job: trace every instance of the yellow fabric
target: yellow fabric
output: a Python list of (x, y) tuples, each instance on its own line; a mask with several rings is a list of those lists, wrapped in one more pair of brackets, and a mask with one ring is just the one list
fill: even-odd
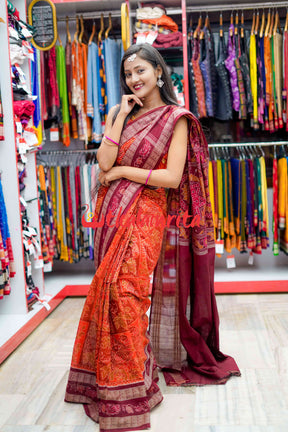
[(128, 7), (126, 3), (122, 3), (121, 6), (121, 34), (124, 52), (128, 49), (131, 44), (130, 39), (130, 31), (129, 18), (129, 14)]
[(256, 41), (255, 36), (254, 34), (250, 36), (250, 49), (249, 53), (250, 57), (250, 74), (251, 88), (253, 104), (253, 116), (254, 126), (259, 124), (258, 123), (258, 110), (257, 89), (257, 68), (256, 47)]
[(279, 228), (284, 228), (287, 208), (286, 210), (287, 203), (286, 199), (287, 193), (287, 159), (284, 157), (278, 160), (278, 209), (279, 225), (278, 223)]
[(221, 234), (221, 239), (224, 239), (224, 234), (223, 215), (223, 184), (222, 171), (221, 160), (217, 160), (217, 172), (218, 200), (218, 229), (220, 224), (221, 226), (220, 230)]
[(214, 195), (214, 191), (213, 172), (212, 163), (213, 162), (209, 161), (208, 172), (209, 191), (211, 203), (213, 220), (214, 225), (215, 227), (215, 206)]

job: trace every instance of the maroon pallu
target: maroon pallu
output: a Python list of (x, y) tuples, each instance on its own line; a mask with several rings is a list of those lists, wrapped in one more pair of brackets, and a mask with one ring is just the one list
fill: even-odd
[[(182, 179), (178, 189), (170, 189), (168, 197), (168, 217), (173, 218), (170, 226), (165, 229), (161, 254), (154, 273), (154, 278), (150, 319), (150, 333), (152, 347), (158, 366), (162, 367), (167, 385), (191, 385), (224, 384), (231, 375), (241, 376), (239, 369), (233, 358), (225, 355), (219, 349), (219, 320), (214, 290), (214, 262), (215, 256), (213, 219), (208, 187), (208, 146), (199, 122), (191, 113), (181, 109), (179, 113), (189, 118), (189, 133), (187, 159)], [(192, 217), (185, 223), (179, 224), (179, 220), (183, 220), (185, 212)], [(189, 226), (192, 220), (196, 221), (194, 228)]]

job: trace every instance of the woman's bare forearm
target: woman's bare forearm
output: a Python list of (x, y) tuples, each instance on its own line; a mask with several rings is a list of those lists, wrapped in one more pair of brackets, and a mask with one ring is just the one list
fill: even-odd
[(179, 186), (182, 176), (183, 171), (176, 174), (172, 172), (167, 169), (160, 169), (152, 170), (150, 175), (149, 175), (150, 171), (145, 169), (134, 167), (125, 166), (121, 166), (122, 177), (139, 183), (146, 184), (147, 177), (149, 177), (147, 183), (148, 185), (153, 186), (169, 188), (176, 188)]
[[(116, 160), (118, 153), (118, 146), (111, 141), (107, 140), (104, 133), (104, 136), (102, 140), (101, 145), (97, 151), (97, 158), (100, 168), (104, 171), (108, 171), (114, 164)], [(114, 123), (109, 130), (109, 136), (107, 131), (107, 135), (112, 140), (118, 143), (120, 139), (125, 119), (125, 114), (119, 113), (116, 118)]]

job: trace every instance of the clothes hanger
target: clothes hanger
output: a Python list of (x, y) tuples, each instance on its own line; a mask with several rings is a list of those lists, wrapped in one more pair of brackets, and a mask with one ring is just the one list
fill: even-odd
[(235, 26), (234, 33), (237, 37), (238, 33), (239, 17), (238, 11), (236, 11), (235, 20)]
[(288, 30), (288, 7), (287, 9), (286, 16), (286, 20), (284, 30), (286, 33)]
[(251, 29), (251, 35), (255, 34), (254, 33), (255, 23), (255, 9), (253, 12), (252, 26)]
[(193, 35), (194, 39), (197, 39), (201, 28), (202, 26), (202, 15), (201, 12), (198, 20), (198, 23)]
[(80, 21), (81, 31), (78, 39), (79, 43), (82, 43), (83, 34), (84, 32), (84, 28), (83, 15), (80, 16)]
[(79, 17), (80, 16), (76, 15), (76, 31), (74, 35), (74, 42), (77, 42), (78, 38), (79, 28)]
[(220, 13), (219, 23), (220, 25), (220, 30), (219, 32), (220, 38), (223, 38), (223, 19), (222, 10)]
[(245, 35), (244, 32), (244, 13), (242, 9), (241, 18), (241, 38), (243, 39)]
[(109, 25), (106, 31), (105, 32), (105, 39), (107, 39), (109, 35), (109, 33), (112, 28), (112, 21), (111, 14), (109, 11)]
[(98, 34), (98, 42), (100, 43), (102, 38), (102, 34), (104, 30), (104, 17), (103, 13), (101, 13), (100, 24), (101, 25), (100, 30)]
[(203, 39), (205, 36), (204, 28), (205, 28), (211, 31), (210, 24), (210, 22), (209, 17), (207, 12), (205, 20), (204, 27), (201, 32), (200, 35), (200, 39)]
[(277, 32), (277, 28), (278, 29), (280, 34), (282, 34), (282, 30), (280, 26), (280, 23), (278, 10), (276, 10), (275, 19), (274, 29), (273, 34), (275, 36)]
[(258, 34), (259, 24), (259, 16), (260, 18), (259, 14), (259, 10), (257, 10), (256, 20), (255, 25), (254, 34), (256, 35)]
[(69, 44), (70, 42), (71, 44), (71, 35), (69, 29), (69, 19), (67, 15), (66, 18), (66, 36)]
[(265, 31), (265, 36), (266, 38), (269, 34), (270, 25), (271, 21), (271, 12), (269, 7), (267, 18), (267, 21)]
[(89, 44), (90, 46), (93, 41), (95, 35), (96, 29), (96, 24), (94, 19), (93, 21), (92, 32), (90, 36), (88, 44)]
[(58, 19), (57, 21), (57, 41), (58, 41), (60, 46), (62, 46), (62, 43), (58, 29)]
[(274, 23), (274, 19), (275, 13), (273, 8), (271, 19), (271, 23), (269, 31), (269, 38), (271, 38), (273, 34)]
[(262, 18), (261, 25), (261, 26), (259, 34), (260, 38), (262, 38), (264, 34), (265, 24), (265, 12), (263, 8)]
[[(233, 11), (232, 10), (230, 17), (230, 25), (233, 25), (234, 19)], [(233, 29), (230, 29), (229, 33), (230, 37), (233, 37)]]

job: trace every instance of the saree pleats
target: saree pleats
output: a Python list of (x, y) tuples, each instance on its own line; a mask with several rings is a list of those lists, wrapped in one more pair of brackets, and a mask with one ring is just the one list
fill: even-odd
[[(149, 411), (162, 400), (162, 395), (156, 383), (157, 379), (156, 366), (147, 335), (148, 319), (146, 313), (150, 306), (149, 293), (150, 276), (156, 264), (162, 243), (163, 225), (146, 222), (158, 215), (165, 216), (165, 195), (159, 198), (159, 194), (149, 190), (143, 192), (132, 205), (113, 240), (106, 255), (93, 279), (81, 317), (74, 350), (65, 401), (85, 403), (85, 412), (94, 420), (100, 423), (101, 430), (125, 430), (149, 427), (150, 422)], [(140, 211), (142, 217), (136, 218)], [(136, 220), (132, 221), (134, 215)]]

